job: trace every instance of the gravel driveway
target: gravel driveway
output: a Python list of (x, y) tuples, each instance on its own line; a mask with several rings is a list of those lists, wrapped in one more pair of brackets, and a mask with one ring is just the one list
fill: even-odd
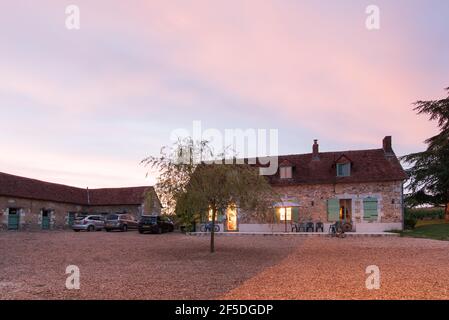
[[(188, 236), (178, 233), (140, 235), (136, 231), (125, 232), (53, 232), (28, 233), (24, 232), (0, 232), (0, 299), (172, 299), (204, 299), (217, 298), (267, 268), (278, 263), (297, 247), (299, 243), (290, 239), (253, 238), (240, 238), (220, 237), (216, 240), (217, 252), (213, 255), (209, 254), (208, 238)], [(65, 270), (67, 265), (77, 265), (80, 269), (81, 290), (68, 290), (64, 287), (67, 276)]]
[[(219, 298), (242, 299), (252, 298), (269, 299), (325, 299), (432, 298), (449, 298), (449, 242), (403, 238), (352, 238), (340, 239), (283, 237), (275, 236), (217, 237), (217, 252), (211, 256), (208, 251), (208, 238), (187, 236), (177, 233), (158, 235), (140, 235), (136, 232), (119, 233), (93, 232), (89, 233), (59, 232), (1, 232), (0, 237), (0, 299), (210, 299)], [(381, 272), (381, 289), (368, 291), (365, 286), (365, 268), (369, 265), (378, 265)], [(65, 286), (67, 265), (78, 265), (81, 273), (81, 290), (67, 290)]]

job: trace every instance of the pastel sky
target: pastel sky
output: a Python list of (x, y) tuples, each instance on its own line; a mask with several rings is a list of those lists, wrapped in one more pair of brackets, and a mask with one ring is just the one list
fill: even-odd
[[(435, 124), (412, 112), (412, 103), (419, 99), (445, 98), (444, 88), (449, 86), (449, 0), (339, 1), (259, 0), (193, 1), (47, 0), (31, 1), (2, 1), (0, 13), (0, 171), (83, 187), (104, 187), (154, 184), (154, 172), (147, 178), (139, 162), (146, 155), (157, 155), (161, 146), (170, 143), (170, 133), (177, 128), (191, 128), (193, 120), (200, 120), (204, 128), (262, 128), (279, 130), (279, 152), (285, 154), (311, 152), (312, 139), (320, 139), (320, 151), (378, 148), (384, 135), (392, 135), (395, 152), (399, 155), (424, 149), (423, 140), (436, 132)], [(81, 12), (81, 29), (68, 31), (65, 26), (65, 7), (70, 4), (78, 5)], [(380, 8), (380, 30), (367, 30), (365, 8), (373, 3)]]

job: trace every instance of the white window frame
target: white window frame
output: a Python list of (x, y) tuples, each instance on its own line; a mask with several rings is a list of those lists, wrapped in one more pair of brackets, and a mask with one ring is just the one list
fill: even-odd
[[(349, 177), (351, 174), (351, 164), (350, 162), (346, 162), (344, 163), (337, 163), (336, 168), (337, 173), (337, 177)], [(348, 170), (347, 174), (339, 174), (339, 167), (341, 166), (348, 166)], [(343, 167), (342, 170), (343, 172)]]

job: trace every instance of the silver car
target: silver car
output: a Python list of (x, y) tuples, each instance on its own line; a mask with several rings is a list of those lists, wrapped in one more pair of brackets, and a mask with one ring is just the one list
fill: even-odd
[(87, 216), (76, 219), (75, 220), (72, 226), (72, 229), (76, 232), (78, 232), (82, 230), (89, 231), (95, 231), (102, 230), (104, 227), (104, 220), (102, 216), (96, 215), (87, 215)]

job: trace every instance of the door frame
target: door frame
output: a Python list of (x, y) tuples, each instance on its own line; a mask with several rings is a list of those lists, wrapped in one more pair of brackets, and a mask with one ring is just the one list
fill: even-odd
[[(41, 209), (41, 229), (44, 230), (50, 230), (51, 228), (51, 216), (52, 210), (50, 209), (43, 209), (45, 208)], [(48, 227), (44, 228), (44, 212), (46, 212), (47, 216), (45, 219), (48, 220), (48, 224), (45, 225)]]
[(226, 232), (238, 232), (239, 230), (238, 210), (238, 207), (235, 207), (235, 229), (233, 230), (228, 229), (229, 222), (230, 222), (228, 210), (230, 209), (228, 207), (226, 210), (226, 214), (225, 227)]
[[(351, 223), (352, 225), (353, 223), (353, 199), (351, 198), (340, 198), (339, 200), (340, 220), (343, 221), (347, 221)], [(348, 221), (347, 217), (348, 213), (343, 213), (343, 218), (342, 215), (342, 207), (347, 209), (346, 210), (347, 212), (349, 207), (349, 221)]]
[[(20, 208), (13, 207), (9, 207), (8, 210), (8, 217), (7, 230), (19, 230), (20, 228)], [(14, 216), (16, 216), (17, 222), (17, 228), (11, 229), (13, 228), (10, 228), (11, 210), (14, 210), (15, 212)]]

